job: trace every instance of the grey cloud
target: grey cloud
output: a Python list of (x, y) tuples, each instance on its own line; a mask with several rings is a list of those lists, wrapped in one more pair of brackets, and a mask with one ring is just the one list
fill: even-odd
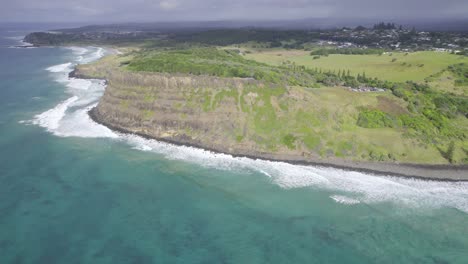
[(384, 0), (245, 0), (91, 0), (16, 0), (3, 3), (0, 12), (0, 21), (56, 22), (73, 21), (86, 22), (171, 21), (204, 20), (290, 20), (308, 18), (325, 18), (338, 19), (342, 18), (381, 19), (398, 19), (458, 17), (463, 19), (468, 13), (468, 1), (464, 0)]

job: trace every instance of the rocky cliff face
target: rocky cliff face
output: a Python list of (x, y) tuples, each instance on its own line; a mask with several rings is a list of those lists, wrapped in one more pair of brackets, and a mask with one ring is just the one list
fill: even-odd
[[(181, 144), (200, 146), (209, 149), (225, 152), (251, 154), (266, 151), (249, 140), (245, 140), (249, 131), (246, 113), (242, 111), (242, 107), (240, 103), (242, 91), (245, 87), (262, 85), (255, 80), (243, 79), (231, 79), (206, 76), (199, 76), (135, 73), (123, 71), (111, 72), (106, 73), (108, 84), (104, 95), (101, 99), (99, 104), (92, 112), (93, 117), (100, 122), (119, 130), (134, 133)], [(83, 77), (82, 71), (78, 70), (73, 74)]]
[(25, 36), (24, 41), (32, 44), (36, 46), (52, 46), (61, 45), (75, 41), (77, 41), (77, 42), (81, 40), (81, 36), (74, 34), (57, 33), (39, 32), (34, 32)]

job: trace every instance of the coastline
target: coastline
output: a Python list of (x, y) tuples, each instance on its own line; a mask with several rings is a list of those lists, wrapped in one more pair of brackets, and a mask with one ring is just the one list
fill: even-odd
[(382, 176), (393, 176), (414, 179), (451, 182), (468, 182), (468, 165), (461, 165), (457, 166), (451, 165), (408, 164), (404, 163), (400, 164), (367, 162), (361, 162), (336, 159), (332, 161), (328, 161), (307, 159), (299, 159), (296, 157), (286, 157), (269, 153), (261, 153), (249, 154), (238, 152), (231, 152), (226, 150), (209, 148), (200, 144), (192, 142), (186, 142), (164, 138), (158, 138), (152, 137), (146, 134), (127, 130), (127, 129), (115, 126), (101, 119), (95, 112), (96, 107), (87, 112), (89, 117), (95, 122), (120, 133), (137, 135), (147, 139), (151, 139), (179, 146), (184, 146), (198, 148), (217, 153), (226, 154), (235, 157), (243, 157), (258, 160), (265, 160), (275, 162), (283, 162), (295, 165), (312, 166), (326, 167), (331, 168), (354, 171)]
[[(165, 138), (152, 136), (143, 132), (133, 131), (113, 124), (100, 117), (96, 110), (97, 106), (87, 112), (89, 117), (95, 122), (120, 133), (137, 135), (147, 139), (151, 139), (179, 146), (184, 146), (198, 148), (216, 153), (220, 153), (230, 155), (234, 157), (244, 157), (256, 160), (265, 160), (275, 162), (283, 162), (296, 165), (325, 167), (358, 172), (382, 176), (393, 176), (414, 179), (454, 182), (468, 182), (468, 165), (433, 164), (401, 163), (394, 163), (355, 161), (342, 159), (338, 158), (320, 159), (295, 155), (288, 155), (253, 151), (237, 150), (228, 149), (221, 146), (210, 147), (185, 137), (177, 138)], [(77, 71), (76, 66), (69, 74), (69, 78), (90, 79), (96, 79), (96, 77), (90, 76)], [(106, 85), (109, 80), (103, 79)]]

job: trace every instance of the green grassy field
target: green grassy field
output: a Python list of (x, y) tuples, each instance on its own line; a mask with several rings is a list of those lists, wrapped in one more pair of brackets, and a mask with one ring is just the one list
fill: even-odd
[(468, 86), (458, 86), (454, 85), (454, 81), (455, 77), (454, 78), (453, 74), (448, 71), (443, 71), (430, 78), (427, 79), (430, 86), (440, 91), (451, 93), (464, 96), (468, 96)]
[(309, 86), (315, 86), (315, 79), (313, 74), (305, 71), (296, 71), (292, 69), (262, 63), (252, 60), (248, 60), (241, 56), (237, 50), (226, 50), (204, 47), (206, 48), (197, 48), (173, 50), (156, 50), (143, 52), (130, 61), (126, 68), (129, 70), (137, 72), (139, 71), (152, 72), (178, 73), (200, 75), (206, 75), (223, 77), (252, 78), (270, 83)]
[[(397, 161), (424, 163), (447, 163), (435, 145), (409, 136), (405, 128), (364, 128), (357, 125), (358, 116), (362, 108), (380, 110), (395, 116), (408, 113), (406, 109), (407, 103), (389, 93), (357, 93), (338, 87), (325, 87), (318, 89), (311, 89), (300, 87), (290, 87), (285, 91), (277, 91), (273, 93), (267, 89), (252, 87), (244, 90), (241, 96), (242, 110), (247, 113), (247, 133), (240, 135), (241, 140), (249, 140), (254, 141), (272, 151), (287, 147), (323, 157), (336, 157), (349, 158), (354, 160)], [(454, 160), (459, 163), (466, 156), (462, 148), (466, 149), (468, 145), (460, 141), (456, 141)], [(459, 125), (468, 127), (467, 119), (460, 119)]]
[(448, 53), (427, 51), (410, 53), (401, 53), (397, 52), (380, 55), (344, 55), (338, 54), (325, 57), (323, 56), (318, 59), (313, 59), (309, 52), (296, 50), (289, 51), (285, 50), (271, 50), (273, 51), (253, 52), (245, 55), (246, 58), (274, 65), (278, 65), (286, 61), (288, 61), (311, 68), (318, 68), (327, 71), (331, 71), (350, 70), (352, 75), (362, 74), (364, 71), (368, 77), (376, 77), (383, 80), (402, 82), (410, 80), (415, 81), (423, 81), (426, 77), (439, 72), (445, 69), (450, 65), (463, 62), (468, 63), (468, 57), (453, 55)]

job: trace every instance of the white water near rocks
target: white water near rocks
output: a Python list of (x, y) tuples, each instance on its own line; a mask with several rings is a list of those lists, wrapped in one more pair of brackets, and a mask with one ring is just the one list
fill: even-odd
[(53, 108), (35, 116), (31, 123), (42, 126), (55, 135), (65, 137), (73, 136), (80, 137), (96, 137), (115, 138), (118, 136), (109, 129), (93, 122), (88, 115), (87, 112), (96, 105), (105, 88), (104, 81), (100, 80), (87, 80), (67, 77), (77, 63), (88, 63), (96, 60), (104, 55), (104, 49), (100, 48), (89, 48), (73, 47), (69, 48), (75, 56), (74, 61), (48, 67), (46, 70), (53, 74), (56, 81), (64, 84), (67, 89), (66, 92), (70, 94), (70, 98), (60, 103)]
[(8, 46), (10, 48), (36, 48), (33, 44), (26, 42), (22, 39), (24, 39), (24, 36), (7, 36), (9, 37), (4, 37), (5, 39), (14, 40), (16, 43), (16, 45)]
[(105, 83), (100, 80), (86, 80), (67, 77), (77, 63), (88, 63), (98, 59), (104, 55), (106, 51), (101, 48), (70, 48), (75, 57), (73, 61), (46, 68), (54, 77), (57, 82), (63, 83), (70, 98), (60, 103), (53, 108), (35, 116), (31, 123), (41, 126), (58, 137), (80, 137), (111, 138), (128, 143), (135, 149), (162, 154), (168, 159), (181, 160), (195, 163), (211, 168), (249, 173), (259, 172), (270, 178), (272, 182), (285, 189), (296, 188), (318, 188), (327, 190), (331, 192), (330, 199), (345, 206), (354, 206), (363, 203), (367, 204), (389, 202), (408, 207), (421, 208), (429, 208), (451, 207), (468, 213), (468, 183), (464, 182), (457, 183), (428, 181), (393, 177), (383, 177), (351, 171), (330, 168), (294, 165), (286, 163), (232, 157), (231, 155), (221, 154), (190, 147), (172, 145), (154, 140), (149, 140), (138, 136), (120, 134), (92, 121), (87, 112), (97, 104), (105, 89)]

